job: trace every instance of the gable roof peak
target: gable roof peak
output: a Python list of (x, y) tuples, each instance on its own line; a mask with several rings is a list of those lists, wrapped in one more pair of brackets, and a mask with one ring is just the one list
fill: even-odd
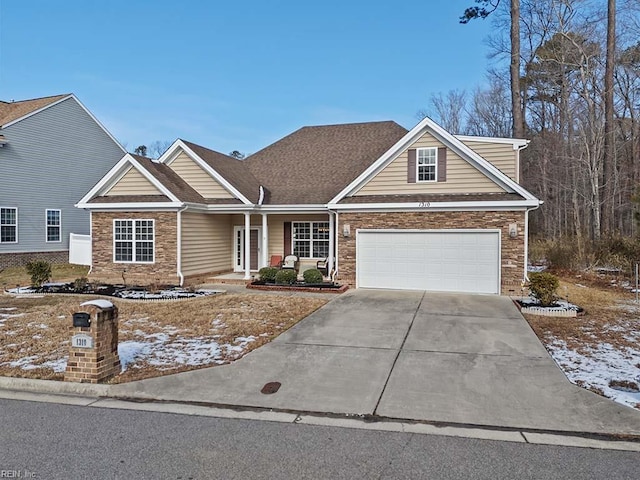
[(192, 149), (199, 149), (210, 152), (214, 154), (219, 155), (232, 160), (243, 161), (237, 158), (212, 149), (181, 138), (176, 139), (183, 143)]
[(72, 96), (74, 94), (61, 94), (57, 95), (14, 101), (15, 100), (7, 101), (4, 100), (0, 101), (0, 126), (6, 125), (39, 110), (59, 101)]

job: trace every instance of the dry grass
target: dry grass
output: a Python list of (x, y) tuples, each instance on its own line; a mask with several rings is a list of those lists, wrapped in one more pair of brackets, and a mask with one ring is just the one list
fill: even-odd
[[(51, 281), (56, 282), (70, 282), (78, 278), (87, 276), (89, 267), (79, 265), (63, 264), (52, 264), (52, 276)], [(31, 284), (31, 280), (24, 267), (10, 267), (0, 271), (0, 286), (4, 289), (13, 288), (18, 285), (23, 286), (27, 286)]]
[(568, 347), (582, 353), (587, 349), (602, 343), (608, 343), (617, 348), (632, 347), (638, 346), (626, 335), (630, 331), (637, 331), (640, 327), (637, 313), (619, 307), (630, 302), (634, 299), (631, 294), (621, 289), (609, 286), (599, 278), (563, 276), (558, 293), (572, 303), (581, 307), (585, 310), (584, 315), (575, 318), (557, 317), (546, 317), (526, 314), (525, 317), (541, 340), (548, 340), (553, 337), (565, 341)]
[[(227, 363), (266, 343), (326, 303), (326, 299), (305, 297), (246, 294), (220, 294), (209, 297), (204, 297), (176, 302), (128, 302), (112, 300), (119, 309), (120, 325), (119, 340), (123, 342), (130, 340), (142, 341), (146, 336), (161, 333), (168, 335), (170, 341), (196, 339), (211, 340), (221, 344), (233, 344), (238, 337), (255, 337), (255, 341), (248, 343), (242, 352), (229, 352), (215, 363)], [(39, 298), (18, 298), (2, 294), (0, 303), (0, 375), (36, 378), (61, 379), (63, 374), (53, 372), (52, 368), (45, 366), (29, 370), (6, 364), (33, 356), (32, 364), (39, 365), (66, 357), (68, 346), (72, 333), (70, 316), (80, 303), (91, 296), (52, 295)], [(115, 383), (134, 380), (199, 368), (198, 366), (177, 365), (173, 368), (162, 368), (143, 362), (137, 362), (115, 379)]]

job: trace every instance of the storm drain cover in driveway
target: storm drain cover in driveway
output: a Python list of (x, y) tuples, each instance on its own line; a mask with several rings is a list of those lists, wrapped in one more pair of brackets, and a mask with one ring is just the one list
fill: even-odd
[(281, 386), (281, 382), (270, 382), (265, 384), (261, 390), (261, 393), (266, 394), (273, 394), (277, 392)]

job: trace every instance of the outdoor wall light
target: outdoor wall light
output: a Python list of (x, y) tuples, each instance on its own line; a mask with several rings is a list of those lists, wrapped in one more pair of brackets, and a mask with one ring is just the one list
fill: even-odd
[(349, 237), (350, 235), (350, 224), (344, 224), (343, 227), (342, 232), (344, 237)]
[(509, 237), (511, 238), (515, 238), (518, 236), (517, 225), (516, 223), (511, 223), (513, 224), (509, 224)]

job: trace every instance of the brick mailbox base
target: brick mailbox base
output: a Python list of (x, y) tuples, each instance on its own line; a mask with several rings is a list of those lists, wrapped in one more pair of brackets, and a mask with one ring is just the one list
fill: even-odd
[(106, 300), (94, 300), (83, 303), (73, 317), (74, 324), (72, 341), (69, 352), (69, 358), (64, 377), (64, 381), (86, 383), (98, 383), (106, 381), (120, 372), (120, 362), (118, 354), (118, 308)]

